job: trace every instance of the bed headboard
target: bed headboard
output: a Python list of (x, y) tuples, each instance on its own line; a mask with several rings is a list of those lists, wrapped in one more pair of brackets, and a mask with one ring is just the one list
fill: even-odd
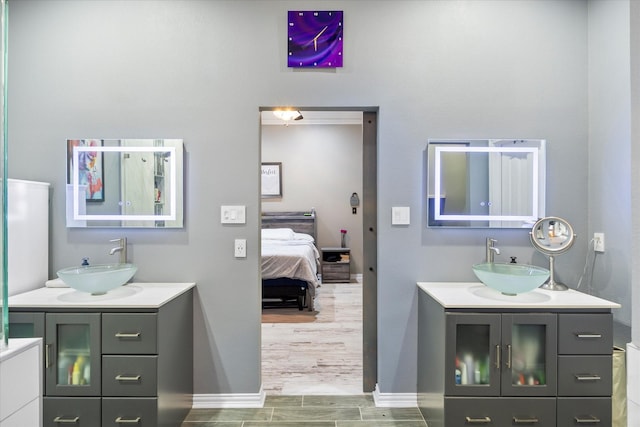
[(277, 212), (263, 212), (261, 221), (263, 229), (270, 228), (290, 228), (294, 231), (300, 233), (305, 233), (311, 235), (317, 242), (316, 229), (316, 214), (314, 209), (310, 211), (299, 211)]

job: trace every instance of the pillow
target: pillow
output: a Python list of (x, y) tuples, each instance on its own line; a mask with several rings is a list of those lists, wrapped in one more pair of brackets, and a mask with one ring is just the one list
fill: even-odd
[(301, 233), (294, 232), (294, 239), (299, 241), (314, 242), (314, 238), (310, 235), (309, 234)]
[(294, 239), (294, 234), (295, 234), (291, 228), (269, 228), (267, 229), (262, 229), (261, 234), (263, 240), (290, 240)]

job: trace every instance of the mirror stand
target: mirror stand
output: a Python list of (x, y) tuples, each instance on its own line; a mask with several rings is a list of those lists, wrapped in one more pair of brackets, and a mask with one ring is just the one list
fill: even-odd
[(550, 275), (548, 281), (543, 284), (538, 288), (542, 289), (554, 291), (563, 291), (568, 290), (568, 286), (562, 283), (555, 281), (554, 274), (554, 256), (550, 254), (549, 259), (549, 267)]

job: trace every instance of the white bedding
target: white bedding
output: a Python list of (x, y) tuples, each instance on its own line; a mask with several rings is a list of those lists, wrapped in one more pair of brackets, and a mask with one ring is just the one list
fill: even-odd
[(262, 237), (262, 279), (269, 279), (285, 277), (295, 279), (303, 280), (309, 283), (308, 290), (308, 295), (312, 300), (315, 295), (315, 288), (319, 285), (317, 277), (317, 270), (319, 258), (319, 253), (311, 236), (306, 234), (294, 233), (288, 229), (275, 229), (279, 230), (288, 230), (292, 233), (280, 231), (271, 231), (263, 230)]

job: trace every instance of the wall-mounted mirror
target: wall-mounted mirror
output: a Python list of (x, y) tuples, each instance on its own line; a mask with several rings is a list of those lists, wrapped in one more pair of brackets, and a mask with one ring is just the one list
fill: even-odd
[(545, 140), (535, 139), (435, 140), (429, 140), (427, 149), (428, 169), (428, 227), (513, 228), (530, 228), (545, 213)]
[(66, 193), (67, 227), (120, 227), (153, 228), (183, 228), (183, 140), (176, 139), (68, 139), (67, 144), (67, 189)]

